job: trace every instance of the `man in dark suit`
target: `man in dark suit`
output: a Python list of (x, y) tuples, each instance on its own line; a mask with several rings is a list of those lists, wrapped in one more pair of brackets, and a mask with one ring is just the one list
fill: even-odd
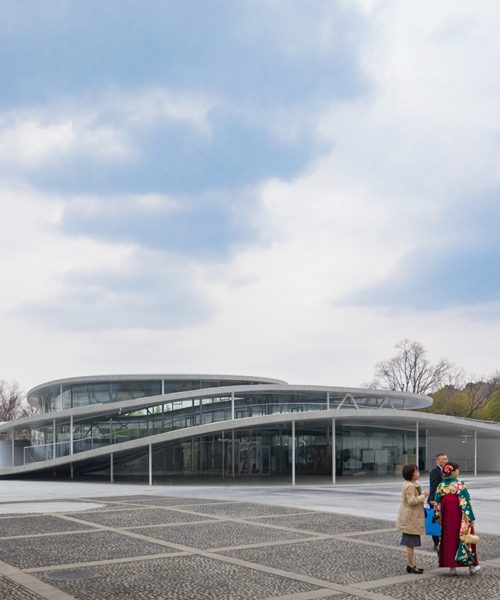
[[(441, 482), (443, 478), (443, 467), (447, 464), (448, 460), (447, 455), (442, 453), (438, 453), (435, 460), (437, 465), (430, 471), (430, 491), (428, 499), (428, 502), (432, 509), (434, 506), (434, 499), (437, 487)], [(438, 552), (440, 536), (432, 536), (434, 544), (434, 550)]]

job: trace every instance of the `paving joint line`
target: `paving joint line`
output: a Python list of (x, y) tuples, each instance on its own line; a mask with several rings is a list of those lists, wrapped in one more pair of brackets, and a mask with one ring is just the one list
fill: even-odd
[(273, 596), (262, 599), (264, 600), (314, 600), (324, 598), (332, 598), (339, 595), (343, 593), (337, 591), (320, 589), (308, 592), (304, 592), (295, 594), (291, 594), (283, 596)]
[[(248, 525), (253, 525), (264, 528), (289, 532), (298, 533), (310, 536), (311, 534), (326, 539), (332, 538), (331, 534), (323, 534), (320, 532), (313, 532), (301, 529), (266, 523), (255, 522), (246, 518), (226, 517), (221, 516), (182, 510), (178, 510), (177, 512), (194, 516), (201, 516), (207, 518), (200, 521), (189, 521), (184, 523), (158, 524), (139, 526), (131, 526), (120, 528), (121, 531), (142, 527), (155, 527), (183, 525), (185, 524), (194, 526), (198, 523), (223, 522), (236, 523)], [(53, 513), (54, 516), (58, 516), (64, 519), (63, 515), (69, 517), (69, 513)], [(95, 522), (82, 519), (80, 523), (97, 525)], [(107, 511), (99, 511), (100, 515)], [(108, 511), (111, 512), (120, 512), (118, 511)], [(290, 516), (288, 515), (280, 515), (283, 516)], [(78, 514), (83, 514), (79, 512)]]
[(30, 575), (23, 571), (7, 563), (0, 561), (0, 575), (10, 580), (28, 590), (42, 597), (46, 600), (78, 600), (73, 596), (68, 594), (58, 588), (55, 587)]
[(132, 557), (125, 557), (113, 559), (105, 559), (98, 561), (91, 561), (79, 563), (73, 563), (53, 565), (49, 565), (42, 567), (33, 567), (22, 569), (22, 572), (27, 573), (41, 573), (61, 570), (66, 570), (80, 568), (96, 567), (102, 565), (108, 565), (128, 563), (167, 558), (190, 555), (191, 553), (180, 551), (176, 552), (168, 553), (160, 553), (153, 555), (140, 555)]
[[(286, 578), (311, 584), (324, 588), (351, 594), (363, 592), (363, 597), (372, 600), (384, 600), (388, 597), (381, 595), (372, 593), (367, 590), (362, 590), (349, 586), (345, 586), (305, 575), (293, 573), (294, 572), (269, 567), (256, 563), (218, 554), (212, 550), (204, 550), (164, 541), (133, 534), (131, 532), (118, 529), (103, 525), (102, 529), (111, 531), (120, 534), (128, 535), (132, 537), (167, 547), (171, 547), (190, 555), (199, 555), (219, 561), (234, 564), (249, 569), (276, 575)], [(79, 522), (75, 517), (71, 517), (67, 515), (60, 515), (61, 518)], [(267, 544), (272, 546), (272, 542)], [(170, 558), (167, 554), (166, 558)]]

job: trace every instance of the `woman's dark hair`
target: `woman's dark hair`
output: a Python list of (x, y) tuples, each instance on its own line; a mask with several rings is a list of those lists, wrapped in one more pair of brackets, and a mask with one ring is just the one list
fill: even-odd
[(413, 477), (413, 475), (418, 469), (417, 465), (413, 464), (409, 464), (402, 467), (402, 475), (404, 479), (408, 481), (412, 481)]
[(460, 468), (459, 467), (458, 463), (452, 462), (448, 462), (443, 468), (443, 473), (445, 477), (449, 477), (451, 472), (456, 470)]

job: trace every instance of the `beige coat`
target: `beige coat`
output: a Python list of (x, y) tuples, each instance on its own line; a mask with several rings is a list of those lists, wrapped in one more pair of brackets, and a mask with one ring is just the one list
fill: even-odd
[(422, 488), (418, 483), (405, 480), (402, 490), (402, 498), (397, 521), (397, 530), (408, 534), (421, 535), (425, 534), (425, 511), (423, 505), (426, 498), (422, 493)]

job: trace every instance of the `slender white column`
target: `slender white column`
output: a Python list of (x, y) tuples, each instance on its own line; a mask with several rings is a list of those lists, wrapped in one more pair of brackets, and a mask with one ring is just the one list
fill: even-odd
[(149, 485), (152, 486), (152, 444), (149, 444)]
[(429, 438), (428, 434), (428, 430), (426, 428), (425, 447), (425, 464), (427, 469), (430, 470), (428, 469), (429, 461), (428, 442), (428, 438)]
[(56, 456), (56, 419), (53, 419), (53, 457), (55, 460)]
[(70, 466), (70, 478), (73, 479), (74, 479), (74, 467), (72, 463)]
[(232, 430), (232, 451), (231, 449), (232, 455), (232, 478), (236, 477), (235, 476), (235, 432), (236, 431)]
[(418, 469), (419, 467), (419, 423), (417, 420), (416, 425), (416, 465)]
[(15, 466), (15, 430), (13, 427), (11, 430), (11, 458), (12, 466)]
[(110, 455), (110, 482), (113, 483), (114, 481), (114, 456), (112, 452)]
[(224, 431), (222, 431), (222, 479), (224, 479), (225, 473), (225, 444)]
[(295, 438), (295, 421), (292, 421), (292, 485), (295, 485), (296, 472), (295, 467), (295, 443), (296, 445)]
[(74, 443), (73, 424), (73, 415), (71, 415), (70, 418), (70, 454), (72, 455), (74, 452)]
[(474, 434), (474, 476), (477, 476), (477, 431), (475, 431)]
[(330, 392), (327, 392), (326, 398), (327, 404), (327, 410), (331, 409), (330, 408)]
[(335, 418), (332, 418), (332, 432), (331, 436), (332, 450), (332, 483), (335, 484), (336, 482), (336, 443), (335, 422)]
[(232, 392), (231, 395), (231, 420), (234, 420), (235, 418), (235, 401), (234, 392)]

